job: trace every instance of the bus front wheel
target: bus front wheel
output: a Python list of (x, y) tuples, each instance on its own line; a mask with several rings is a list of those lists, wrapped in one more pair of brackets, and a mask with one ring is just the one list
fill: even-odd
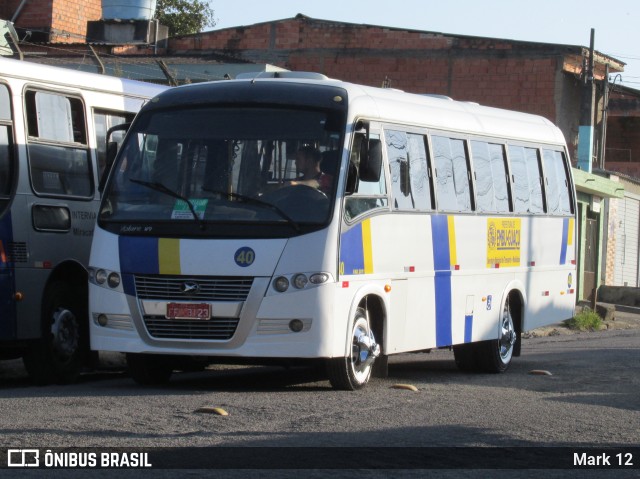
[(327, 371), (331, 385), (336, 389), (343, 390), (359, 390), (367, 384), (371, 376), (374, 360), (380, 355), (380, 346), (377, 344), (363, 308), (358, 308), (354, 317), (350, 338), (351, 342), (350, 354), (346, 357), (329, 359), (327, 365)]

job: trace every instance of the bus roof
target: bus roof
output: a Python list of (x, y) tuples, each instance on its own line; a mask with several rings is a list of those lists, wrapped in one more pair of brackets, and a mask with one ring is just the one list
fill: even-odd
[(217, 104), (240, 104), (262, 103), (266, 104), (319, 106), (323, 104), (337, 107), (335, 96), (346, 93), (348, 100), (348, 122), (361, 118), (438, 129), (445, 131), (525, 141), (531, 141), (564, 145), (565, 141), (561, 131), (550, 121), (541, 116), (480, 105), (476, 103), (456, 101), (443, 96), (408, 93), (402, 91), (365, 86), (331, 79), (310, 79), (298, 76), (286, 77), (280, 78), (265, 78), (259, 75), (252, 79), (233, 80), (199, 83), (172, 88), (161, 95), (158, 102), (146, 105), (145, 109), (163, 108), (167, 106)]
[(167, 86), (87, 72), (82, 72), (64, 68), (7, 58), (0, 57), (0, 76), (33, 81), (45, 81), (50, 84), (55, 84), (61, 86), (81, 88), (87, 90), (117, 92), (127, 96), (145, 98), (152, 97), (167, 89)]

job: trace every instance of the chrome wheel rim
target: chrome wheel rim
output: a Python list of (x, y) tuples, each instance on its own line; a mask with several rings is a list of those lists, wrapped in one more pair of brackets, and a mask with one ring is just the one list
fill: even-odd
[(364, 383), (368, 379), (371, 369), (371, 364), (367, 359), (374, 354), (371, 346), (375, 343), (370, 336), (366, 320), (363, 318), (358, 318), (353, 328), (352, 349), (350, 365), (355, 379), (360, 383)]
[(510, 361), (512, 356), (515, 342), (517, 337), (513, 321), (508, 304), (507, 302), (501, 320), (501, 325), (500, 336), (498, 341), (499, 353), (502, 362), (506, 365)]

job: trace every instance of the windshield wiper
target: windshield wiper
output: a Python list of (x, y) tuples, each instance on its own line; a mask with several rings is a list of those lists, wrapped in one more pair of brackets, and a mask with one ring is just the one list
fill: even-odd
[(204, 221), (197, 215), (195, 208), (192, 202), (187, 198), (173, 191), (167, 187), (163, 184), (158, 182), (150, 182), (138, 179), (130, 178), (129, 181), (146, 187), (183, 201), (186, 203), (190, 211), (193, 216), (194, 220), (199, 226), (202, 231), (204, 231), (206, 225)]
[(268, 208), (276, 212), (281, 217), (297, 232), (301, 232), (299, 224), (280, 208), (273, 204), (260, 200), (260, 199), (236, 193), (202, 188), (204, 190), (211, 193), (229, 197), (248, 203), (254, 204)]

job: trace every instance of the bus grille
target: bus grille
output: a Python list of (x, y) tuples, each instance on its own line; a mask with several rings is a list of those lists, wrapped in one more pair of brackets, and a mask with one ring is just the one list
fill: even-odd
[[(221, 277), (187, 276), (151, 275), (135, 275), (136, 292), (139, 299), (147, 299), (177, 301), (235, 301), (245, 301), (253, 284), (253, 277)], [(185, 283), (197, 284), (197, 291), (187, 295), (182, 291)]]
[(173, 320), (155, 316), (147, 316), (143, 319), (150, 335), (155, 338), (185, 339), (206, 340), (229, 340), (234, 334), (240, 318), (213, 318), (207, 321), (198, 320), (194, 321), (184, 320)]
[[(135, 275), (136, 296), (141, 300), (172, 301), (176, 302), (187, 301), (219, 302), (224, 301), (245, 302), (253, 283), (253, 277), (216, 277), (194, 276), (146, 275)], [(145, 315), (143, 319), (150, 335), (155, 338), (173, 339), (214, 340), (228, 340), (234, 335), (240, 318), (214, 317), (206, 321), (198, 320), (168, 319), (162, 316), (154, 315)], [(186, 283), (198, 286), (192, 293), (183, 293), (184, 287)]]

